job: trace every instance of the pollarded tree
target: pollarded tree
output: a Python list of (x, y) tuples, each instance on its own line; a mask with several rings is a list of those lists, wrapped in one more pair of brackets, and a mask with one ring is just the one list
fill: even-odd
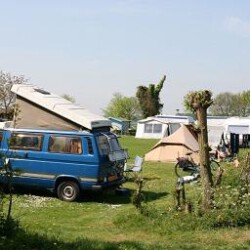
[(207, 110), (213, 102), (212, 97), (212, 93), (206, 89), (202, 91), (197, 91), (191, 92), (186, 95), (184, 99), (184, 103), (187, 109), (192, 111), (196, 115), (198, 122), (197, 132), (198, 132), (199, 153), (200, 161), (201, 177), (203, 189), (203, 196), (202, 205), (204, 210), (210, 209), (212, 207), (213, 197), (213, 190), (212, 192), (213, 182), (212, 175), (210, 167), (209, 152), (208, 138), (207, 129)]
[(140, 86), (137, 88), (136, 97), (138, 98), (139, 102), (143, 115), (144, 118), (156, 115), (160, 113), (163, 107), (163, 105), (160, 101), (160, 97), (159, 96), (161, 91), (163, 87), (163, 85), (166, 79), (166, 78), (165, 74), (163, 77), (157, 85), (153, 84), (149, 84), (149, 87), (144, 86)]
[(6, 73), (2, 71), (0, 71), (0, 105), (1, 111), (5, 117), (6, 118), (8, 117), (9, 119), (8, 115), (13, 107), (15, 98), (15, 94), (11, 92), (12, 85), (15, 84), (20, 84), (27, 83), (27, 79), (26, 79), (22, 76), (17, 76), (9, 74), (11, 73)]
[(135, 120), (139, 117), (140, 117), (141, 112), (138, 101), (136, 97), (128, 97), (124, 96), (119, 93), (115, 93), (113, 97), (107, 107), (103, 111), (105, 117), (115, 117), (124, 118), (128, 120)]

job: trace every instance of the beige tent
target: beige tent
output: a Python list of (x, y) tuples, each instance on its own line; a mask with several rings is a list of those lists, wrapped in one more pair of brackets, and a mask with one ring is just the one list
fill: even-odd
[(199, 148), (197, 139), (197, 135), (194, 132), (189, 126), (183, 125), (178, 129), (178, 130), (169, 136), (161, 139), (145, 156), (145, 161), (153, 161), (170, 162), (175, 162), (177, 157), (181, 157), (186, 155), (186, 153), (192, 152), (192, 156), (193, 160), (197, 163), (199, 162), (199, 153), (198, 155)]

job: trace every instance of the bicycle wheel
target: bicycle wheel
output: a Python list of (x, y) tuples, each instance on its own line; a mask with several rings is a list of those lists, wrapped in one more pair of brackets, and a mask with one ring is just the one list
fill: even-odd
[(179, 162), (177, 162), (174, 168), (175, 169), (175, 173), (177, 177), (183, 177), (184, 173), (183, 175), (183, 168)]
[(176, 176), (181, 178), (188, 175), (192, 175), (199, 172), (198, 168), (190, 162), (185, 164), (181, 163), (182, 162), (177, 162), (175, 166), (175, 172)]

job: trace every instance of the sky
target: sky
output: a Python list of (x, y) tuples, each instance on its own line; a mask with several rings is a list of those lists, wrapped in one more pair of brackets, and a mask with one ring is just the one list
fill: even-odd
[(227, 92), (237, 93), (250, 89), (250, 0), (113, 0), (11, 0), (0, 0), (0, 70), (16, 75), (24, 75), (29, 82), (58, 95), (67, 94), (74, 97), (77, 103), (95, 113), (102, 114), (102, 110), (106, 108), (116, 92), (128, 97), (135, 96), (137, 87), (141, 85), (157, 84), (164, 75), (168, 76), (160, 95), (161, 101), (164, 105), (162, 114), (175, 114), (177, 109), (183, 111), (183, 98), (188, 92), (208, 89), (212, 91), (214, 98), (218, 93)]

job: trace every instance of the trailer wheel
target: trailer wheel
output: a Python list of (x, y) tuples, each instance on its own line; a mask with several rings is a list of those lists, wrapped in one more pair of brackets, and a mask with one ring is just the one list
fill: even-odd
[(79, 187), (77, 183), (73, 181), (63, 181), (58, 185), (57, 190), (57, 194), (58, 198), (64, 201), (72, 202), (73, 201), (77, 200), (79, 197), (80, 191)]

